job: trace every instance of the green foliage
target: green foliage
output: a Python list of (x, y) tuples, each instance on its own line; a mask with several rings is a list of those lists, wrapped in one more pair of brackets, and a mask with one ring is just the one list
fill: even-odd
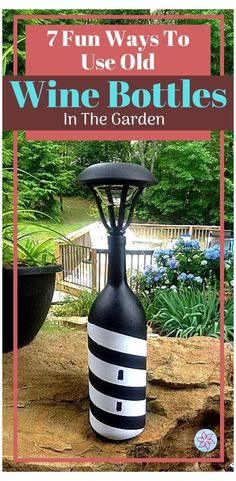
[(67, 156), (65, 152), (65, 146), (61, 146), (59, 143), (51, 142), (27, 142), (22, 138), (19, 147), (19, 167), (23, 170), (37, 177), (37, 181), (34, 177), (28, 177), (26, 187), (21, 193), (21, 199), (26, 208), (32, 208), (43, 212), (47, 212), (59, 218), (59, 205), (55, 198), (55, 196), (68, 191), (66, 187), (75, 184), (75, 177), (73, 171), (69, 168), (71, 163), (74, 159)]
[[(220, 281), (220, 246), (216, 244), (212, 247), (204, 250), (200, 250), (200, 243), (196, 240), (190, 241), (186, 241), (179, 239), (171, 249), (157, 249), (154, 253), (154, 259), (155, 265), (147, 265), (142, 272), (138, 271), (133, 273), (131, 277), (132, 284), (137, 291), (145, 291), (151, 294), (157, 289), (171, 289), (176, 290), (182, 286), (195, 286), (201, 289), (204, 287), (210, 288), (215, 287), (219, 287)], [(225, 287), (232, 290), (233, 278), (233, 258), (232, 253), (225, 249), (224, 253), (225, 263)]]
[[(206, 14), (224, 15), (225, 25), (224, 34), (225, 32), (225, 70), (228, 75), (233, 74), (233, 10), (228, 9), (226, 10), (210, 10), (204, 9), (176, 10), (153, 10), (152, 13), (161, 14), (166, 14), (170, 13), (181, 14), (187, 13), (194, 14)], [(45, 14), (45, 10), (36, 9), (34, 10), (3, 10), (3, 27), (4, 59), (4, 68), (7, 75), (12, 75), (12, 50), (13, 28), (13, 15), (20, 14)], [(220, 40), (219, 29), (219, 20), (191, 20), (171, 20), (171, 24), (204, 24), (208, 23), (211, 27), (211, 53), (212, 75), (219, 75)], [(25, 26), (27, 23), (34, 24), (52, 24), (62, 23), (62, 20), (38, 19), (31, 19), (30, 21), (24, 20), (20, 21), (18, 27), (18, 34), (21, 41), (18, 45), (19, 74), (24, 74), (25, 52), (25, 44), (24, 40), (25, 32)], [(150, 14), (150, 9), (137, 10), (109, 10), (71, 10), (62, 9), (58, 10), (47, 10), (47, 14), (89, 14), (109, 14), (113, 15), (134, 14)], [(159, 20), (129, 20), (125, 19), (117, 20), (109, 20), (97, 19), (92, 22), (96, 24), (130, 24), (131, 22), (135, 24), (142, 24), (159, 23)], [(76, 24), (89, 23), (89, 20), (80, 19), (76, 20), (63, 19), (63, 24)], [(162, 20), (162, 23), (170, 24), (170, 20)]]
[[(22, 239), (18, 244), (18, 266), (45, 266), (51, 264), (55, 264), (56, 259), (54, 254), (52, 254), (51, 249), (55, 244), (51, 238), (43, 242), (36, 241), (32, 236), (27, 236), (27, 239)], [(11, 241), (4, 240), (3, 253), (3, 261), (6, 267), (12, 265), (13, 251), (13, 247)]]
[(82, 141), (77, 143), (77, 164), (81, 165), (81, 170), (86, 167), (90, 165), (102, 162), (109, 162), (116, 161), (123, 162), (128, 161), (130, 153), (130, 142), (126, 141)]
[[(18, 258), (20, 261), (22, 254), (19, 250), (21, 240), (32, 237), (39, 242), (46, 241), (49, 237), (54, 240), (49, 243), (48, 248), (52, 256), (55, 256), (56, 243), (56, 239), (62, 238), (67, 242), (69, 242), (65, 236), (69, 233), (76, 230), (97, 219), (97, 210), (96, 213), (96, 217), (92, 217), (89, 212), (90, 208), (93, 203), (91, 201), (71, 198), (66, 198), (62, 215), (62, 223), (60, 224), (54, 219), (46, 214), (43, 215), (43, 221), (40, 221), (34, 217), (40, 213), (30, 210), (18, 209)], [(3, 259), (4, 265), (12, 265), (13, 261), (13, 234), (12, 209), (3, 214)]]
[[(186, 10), (180, 9), (181, 10), (176, 9), (174, 10), (155, 10), (154, 14), (180, 14), (207, 15), (224, 15), (224, 31), (225, 65), (225, 73), (229, 75), (233, 75), (233, 28), (234, 14), (233, 9), (212, 9), (190, 9)], [(211, 28), (211, 75), (220, 75), (220, 23), (218, 19), (205, 19), (199, 20), (195, 18), (193, 19), (177, 20), (173, 19), (171, 23), (176, 25), (185, 24), (208, 24)], [(162, 20), (162, 23), (170, 24), (170, 20)]]
[[(154, 299), (147, 312), (150, 321), (155, 331), (161, 335), (174, 337), (187, 338), (193, 336), (208, 336), (220, 338), (220, 315), (219, 298), (216, 290), (205, 290), (201, 291), (197, 289), (189, 288), (182, 288), (179, 292), (170, 291), (156, 291)], [(226, 302), (225, 307), (224, 338), (226, 342), (233, 340), (233, 300), (231, 299)]]
[(225, 188), (224, 207), (225, 211), (224, 213), (224, 217), (226, 228), (230, 228), (233, 224), (234, 216), (233, 208), (234, 209), (233, 197), (234, 187), (234, 177), (233, 179), (234, 171), (233, 146), (233, 132), (225, 132), (224, 137), (225, 143), (224, 141), (225, 149), (225, 169), (224, 173), (225, 177)]
[[(153, 172), (157, 179), (157, 184), (144, 191), (136, 208), (137, 218), (146, 221), (150, 220), (178, 224), (178, 223), (219, 225), (219, 189), (220, 167), (219, 132), (214, 132), (209, 142), (186, 141), (150, 142), (136, 142), (132, 144), (132, 161), (141, 163)], [(225, 216), (226, 228), (232, 227), (233, 217), (233, 136), (232, 132), (225, 132)]]
[(8, 132), (4, 134), (2, 146), (2, 152), (3, 166), (5, 167), (2, 172), (2, 176), (3, 188), (2, 192), (3, 198), (3, 207), (4, 211), (9, 211), (12, 207), (13, 190), (12, 181), (12, 173), (11, 171), (13, 155), (12, 146), (12, 132)]
[[(42, 225), (33, 221), (29, 225), (26, 221), (18, 220), (17, 245), (17, 258), (19, 266), (43, 266), (56, 263), (55, 251), (56, 245), (54, 237), (48, 238), (48, 233), (52, 233), (57, 236), (64, 238), (66, 242), (70, 242), (66, 237), (56, 230), (49, 226)], [(3, 213), (3, 230), (2, 235), (3, 245), (2, 254), (4, 266), (13, 266), (13, 248), (14, 244), (13, 239), (13, 234), (12, 211)], [(27, 214), (28, 218), (32, 213), (39, 213), (36, 211), (29, 211), (27, 212), (23, 209), (18, 211), (19, 217), (21, 217)], [(47, 233), (47, 238), (41, 241), (35, 238), (41, 232)], [(29, 230), (29, 226), (31, 230), (33, 225), (38, 229), (31, 232)], [(53, 220), (49, 215), (44, 214), (45, 218)]]
[[(18, 172), (19, 194), (18, 205), (27, 209), (34, 209), (38, 211), (38, 215), (40, 218), (40, 212), (46, 212), (60, 220), (60, 207), (63, 209), (63, 202), (60, 206), (57, 198), (59, 196), (80, 196), (90, 197), (88, 190), (78, 184), (77, 179), (80, 172), (86, 167), (97, 162), (120, 161), (125, 161), (129, 158), (130, 146), (129, 142), (106, 141), (72, 142), (26, 142), (24, 134), (20, 133), (18, 143), (18, 163), (19, 167)], [(12, 205), (13, 177), (12, 168), (12, 133), (4, 132), (3, 151), (3, 157), (4, 175), (3, 179), (4, 187), (4, 210), (9, 210)]]
[(154, 161), (153, 171), (158, 181), (156, 185), (145, 191), (140, 205), (142, 216), (146, 210), (146, 219), (158, 219), (161, 221), (169, 222), (173, 220), (175, 224), (182, 223), (198, 224), (207, 223), (219, 223), (219, 156), (213, 156), (209, 150), (209, 146), (207, 142), (179, 142), (162, 142), (152, 154)]
[[(158, 184), (144, 191), (136, 210), (137, 218), (145, 221), (152, 220), (160, 222), (202, 224), (219, 224), (219, 132), (213, 132), (210, 142), (153, 142), (149, 141), (129, 142), (106, 141), (56, 142), (26, 142), (23, 133), (19, 133), (19, 207), (33, 208), (41, 212), (48, 212), (59, 220), (63, 206), (62, 196), (77, 196), (90, 197), (88, 190), (78, 185), (76, 179), (81, 170), (94, 163), (111, 161), (134, 162), (145, 166), (157, 176)], [(232, 149), (233, 139), (232, 132), (225, 132), (225, 217), (226, 227), (231, 228), (233, 221), (233, 160)], [(46, 10), (3, 10), (3, 72), (12, 75), (12, 50), (13, 28), (12, 20), (14, 14), (43, 14)], [(225, 19), (225, 60), (226, 74), (233, 74), (233, 10), (204, 10), (175, 10), (170, 13), (212, 14), (223, 14)], [(18, 56), (19, 74), (24, 74), (25, 54), (25, 27), (26, 23), (37, 24), (63, 23), (68, 24), (76, 23), (80, 24), (91, 22), (83, 19), (69, 20), (30, 19), (20, 21), (18, 25)], [(219, 74), (219, 20), (193, 20), (172, 20), (171, 24), (199, 24), (208, 23), (211, 28), (212, 75)], [(53, 13), (68, 14), (92, 13), (109, 14), (150, 14), (149, 10), (73, 10), (48, 10), (47, 14)], [(4, 170), (3, 175), (4, 190), (3, 194), (4, 210), (9, 210), (12, 203), (12, 174), (10, 170)], [(12, 133), (5, 132), (3, 144), (3, 165), (8, 169), (12, 167)], [(126, 24), (131, 22), (125, 19), (111, 21), (99, 19), (92, 23)], [(131, 23), (159, 24), (159, 20), (135, 20)], [(170, 10), (158, 10), (151, 13), (168, 14)], [(170, 21), (165, 20), (160, 23), (170, 23)], [(62, 201), (59, 205), (58, 195)]]
[[(60, 210), (59, 203), (55, 196), (78, 194), (78, 187), (76, 183), (75, 161), (77, 149), (73, 142), (27, 142), (24, 137), (24, 133), (18, 133), (18, 182), (19, 186), (18, 193), (18, 205), (26, 209), (34, 209), (38, 211), (38, 215), (40, 218), (40, 212), (46, 212), (60, 220)], [(5, 132), (3, 142), (3, 191), (4, 211), (9, 210), (12, 206), (13, 179), (12, 164), (12, 132)]]
[[(13, 57), (12, 53), (13, 31), (13, 15), (21, 14), (38, 14), (45, 15), (45, 9), (29, 9), (13, 10), (7, 9), (3, 11), (3, 42), (4, 46), (3, 53), (3, 69), (4, 75), (12, 75), (13, 71)], [(18, 24), (18, 35), (20, 42), (18, 42), (18, 75), (24, 75), (25, 69), (25, 27), (28, 23), (36, 25), (65, 24), (65, 25), (74, 24), (87, 24), (91, 21), (83, 19), (32, 19), (28, 20), (22, 19)], [(121, 15), (126, 14), (149, 14), (149, 10), (114, 10), (100, 10), (72, 9), (47, 9), (46, 14), (58, 14), (62, 15), (69, 14), (101, 14)], [(99, 19), (93, 20), (93, 24), (129, 24), (130, 20), (125, 19), (117, 20), (108, 20)], [(148, 20), (134, 20), (133, 23), (136, 24), (144, 23), (149, 24)]]
[(79, 317), (87, 316), (93, 303), (97, 297), (97, 293), (85, 291), (81, 293), (79, 298), (72, 301), (70, 297), (66, 299), (60, 304), (56, 306), (53, 306), (52, 310), (55, 316), (60, 317), (81, 316)]

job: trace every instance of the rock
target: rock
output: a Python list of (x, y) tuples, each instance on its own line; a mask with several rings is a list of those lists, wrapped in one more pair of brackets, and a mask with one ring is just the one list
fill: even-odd
[[(13, 399), (12, 388), (12, 353), (3, 355), (4, 395), (4, 414), (3, 418), (4, 436), (3, 445), (4, 471), (209, 471), (226, 470), (233, 460), (232, 448), (233, 444), (232, 423), (233, 412), (232, 391), (232, 346), (225, 345), (225, 463), (204, 462), (182, 463), (176, 461), (171, 463), (145, 462), (140, 463), (128, 462), (127, 458), (201, 458), (219, 458), (219, 443), (215, 450), (206, 454), (200, 453), (194, 445), (193, 440), (197, 431), (203, 428), (211, 428), (219, 437), (219, 410), (220, 396), (219, 367), (220, 342), (213, 338), (196, 337), (185, 340), (148, 336), (148, 355), (147, 424), (143, 433), (138, 437), (122, 443), (100, 441), (91, 429), (88, 420), (88, 393), (87, 338), (85, 333), (74, 331), (49, 333), (41, 331), (30, 345), (18, 351), (18, 458), (54, 458), (49, 462), (24, 461), (16, 463), (13, 459), (12, 410)], [(123, 463), (111, 462), (90, 462), (86, 458), (123, 458)], [(84, 462), (59, 462), (59, 458), (85, 458)]]
[(76, 316), (62, 317), (50, 316), (52, 317), (48, 318), (49, 322), (57, 325), (60, 326), (72, 328), (78, 329), (77, 330), (86, 332), (87, 330), (87, 323), (88, 317), (80, 317)]

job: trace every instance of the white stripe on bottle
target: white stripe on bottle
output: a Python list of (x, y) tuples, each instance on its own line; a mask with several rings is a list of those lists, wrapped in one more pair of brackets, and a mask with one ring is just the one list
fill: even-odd
[(136, 436), (140, 434), (144, 429), (144, 428), (133, 430), (132, 429), (128, 430), (112, 427), (102, 423), (96, 419), (90, 411), (89, 415), (90, 419), (91, 426), (92, 426), (94, 430), (106, 438), (114, 440), (123, 440), (131, 438)]
[[(103, 380), (114, 384), (131, 387), (144, 387), (146, 384), (146, 370), (134, 369), (111, 364), (101, 360), (96, 357), (89, 351), (88, 354), (89, 366), (92, 372), (99, 378)], [(118, 372), (123, 369), (123, 380), (118, 379)]]
[(146, 356), (147, 352), (147, 341), (137, 338), (118, 333), (99, 327), (94, 324), (88, 322), (88, 333), (91, 339), (98, 344), (103, 346), (109, 349), (124, 353), (133, 355)]
[[(97, 391), (89, 382), (89, 395), (92, 402), (99, 408), (107, 412), (118, 415), (125, 416), (141, 416), (146, 414), (146, 400), (132, 401), (115, 398), (106, 395)], [(117, 411), (117, 402), (121, 403), (121, 410)]]

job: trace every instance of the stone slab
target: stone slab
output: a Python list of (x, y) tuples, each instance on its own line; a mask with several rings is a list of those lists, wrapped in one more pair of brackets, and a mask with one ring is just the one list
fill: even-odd
[[(197, 450), (193, 442), (194, 436), (199, 429), (210, 428), (219, 436), (219, 400), (220, 391), (219, 376), (220, 342), (214, 338), (196, 337), (186, 340), (153, 336), (148, 337), (148, 355), (147, 424), (144, 432), (138, 437), (122, 443), (101, 441), (95, 435), (88, 422), (88, 390), (87, 337), (85, 333), (73, 329), (69, 332), (58, 332), (49, 333), (41, 331), (30, 345), (19, 350), (18, 355), (19, 366), (18, 383), (18, 457), (27, 458), (59, 458), (57, 463), (47, 462), (37, 463), (33, 461), (16, 463), (13, 459), (13, 433), (12, 422), (13, 406), (12, 379), (12, 353), (3, 354), (3, 407), (3, 466), (5, 471), (206, 471), (226, 470), (233, 460), (232, 447), (232, 418), (233, 414), (232, 399), (232, 347), (225, 345), (225, 463), (144, 463), (127, 462), (128, 458), (173, 457), (182, 458), (219, 457), (219, 446), (213, 451), (204, 455)], [(124, 463), (87, 462), (86, 458), (109, 458), (124, 458)], [(82, 463), (71, 463), (58, 461), (62, 458), (77, 457), (85, 459)]]

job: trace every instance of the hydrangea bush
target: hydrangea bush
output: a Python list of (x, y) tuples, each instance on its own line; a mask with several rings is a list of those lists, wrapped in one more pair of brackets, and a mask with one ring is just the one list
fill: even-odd
[[(180, 238), (172, 249), (159, 249), (154, 251), (154, 265), (150, 265), (146, 266), (143, 272), (137, 272), (133, 274), (132, 279), (136, 286), (137, 290), (152, 292), (156, 288), (177, 290), (180, 286), (189, 287), (219, 287), (220, 273), (220, 246), (217, 245), (201, 251), (199, 242), (196, 240), (185, 241)], [(233, 282), (233, 261), (232, 254), (225, 250), (224, 254), (225, 264), (225, 280), (227, 286), (232, 286)]]

